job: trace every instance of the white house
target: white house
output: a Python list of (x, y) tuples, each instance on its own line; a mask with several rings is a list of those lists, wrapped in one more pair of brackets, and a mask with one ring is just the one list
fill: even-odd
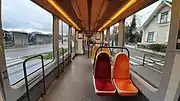
[(142, 31), (143, 33), (142, 37), (141, 44), (145, 45), (152, 44), (167, 44), (169, 35), (170, 24), (171, 16), (171, 2), (170, 2), (163, 0), (157, 7), (154, 11), (145, 22), (142, 26), (141, 26), (139, 31)]

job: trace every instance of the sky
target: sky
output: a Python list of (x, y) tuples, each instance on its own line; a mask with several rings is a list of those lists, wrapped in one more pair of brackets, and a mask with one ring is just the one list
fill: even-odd
[[(135, 27), (139, 28), (142, 24), (143, 26), (143, 24), (149, 17), (154, 11), (159, 4), (160, 4), (162, 0), (160, 0), (143, 9), (135, 13), (136, 15), (136, 20), (137, 26)], [(126, 17), (125, 24), (126, 25), (130, 25), (130, 24), (132, 20), (132, 16), (134, 15), (129, 16), (127, 19)], [(112, 35), (113, 31), (113, 26), (111, 27), (110, 28), (110, 32)], [(115, 26), (118, 26), (118, 23), (114, 25)], [(172, 3), (172, 0), (168, 0), (166, 1), (171, 1)]]
[[(136, 17), (137, 27), (141, 26), (148, 18), (153, 12), (160, 3), (162, 1), (160, 0), (157, 2), (156, 2), (153, 4), (141, 10), (134, 14), (136, 14)], [(127, 18), (125, 22), (127, 26), (127, 23), (129, 25), (132, 20), (132, 16), (131, 16)]]
[[(52, 33), (53, 19), (52, 15), (48, 12), (38, 6), (31, 1), (29, 0), (2, 0), (2, 25), (3, 29), (8, 30), (14, 30), (30, 32), (37, 31), (41, 32), (45, 34), (49, 34)], [(66, 24), (64, 24), (64, 32), (67, 33), (67, 28), (68, 28)]]
[[(52, 33), (52, 15), (48, 12), (44, 10), (29, 0), (2, 0), (2, 23), (3, 29), (10, 30), (18, 30), (30, 32), (34, 31), (38, 31), (42, 32), (46, 34)], [(149, 16), (154, 10), (156, 8), (160, 1), (158, 1), (150, 6), (136, 13), (138, 26), (142, 25), (146, 20)], [(68, 33), (68, 25), (66, 24), (65, 23), (63, 31), (64, 33)], [(132, 16), (131, 18), (131, 16), (126, 19), (126, 24), (129, 24), (131, 21)]]

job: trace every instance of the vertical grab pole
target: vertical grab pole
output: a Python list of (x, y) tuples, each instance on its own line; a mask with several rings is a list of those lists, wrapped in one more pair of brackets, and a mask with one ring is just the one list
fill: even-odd
[(46, 95), (46, 90), (45, 81), (45, 77), (44, 64), (43, 57), (44, 56), (40, 55), (41, 56), (42, 66), (43, 77), (43, 81), (44, 91), (44, 95)]
[(59, 78), (60, 71), (59, 68), (59, 50), (58, 48), (57, 54), (58, 58), (57, 56), (58, 64), (58, 68), (57, 66), (58, 72), (57, 78)]
[(70, 51), (71, 49), (70, 54), (70, 61), (72, 58), (72, 46), (71, 44), (71, 48)]
[(26, 61), (27, 61), (26, 59), (23, 63), (24, 76), (25, 81), (26, 91), (27, 101), (30, 101), (29, 92), (28, 81), (26, 67)]
[(24, 76), (26, 89), (27, 101), (30, 101), (29, 93), (29, 89), (28, 85), (29, 87), (28, 81), (28, 77), (26, 69), (26, 62), (31, 59), (37, 57), (41, 57), (42, 67), (41, 66), (42, 70), (43, 75), (42, 73), (43, 79), (43, 84), (44, 88), (43, 86), (44, 90), (44, 96), (46, 94), (45, 83), (45, 76), (44, 65), (43, 56), (42, 55), (38, 55), (36, 56), (35, 56), (28, 58), (25, 60), (24, 59), (23, 66)]
[(70, 61), (69, 59), (70, 55), (69, 57), (70, 53), (70, 51), (69, 53), (70, 49), (68, 45), (68, 63)]
[(142, 64), (144, 67), (145, 61), (146, 54), (144, 54), (143, 60), (143, 64)]
[(89, 49), (90, 43), (88, 41), (88, 59), (89, 57), (89, 52), (90, 54)]
[(91, 54), (91, 58), (92, 58), (92, 54), (93, 46), (95, 45), (92, 44), (90, 48), (92, 48), (90, 50)]
[(64, 48), (62, 48), (62, 54), (63, 66), (62, 72), (64, 72)]

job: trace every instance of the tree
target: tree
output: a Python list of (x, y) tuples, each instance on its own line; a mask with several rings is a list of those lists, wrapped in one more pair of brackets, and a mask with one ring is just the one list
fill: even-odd
[(137, 29), (136, 25), (137, 27), (137, 22), (136, 15), (134, 15), (133, 14), (132, 19), (129, 25), (127, 24), (126, 23), (125, 30), (125, 35), (124, 39), (125, 37), (125, 42), (132, 43), (136, 43), (141, 42), (141, 39), (142, 35), (138, 32), (136, 31)]
[(131, 42), (129, 41), (130, 39), (130, 31), (129, 33), (130, 26), (128, 25), (126, 26), (125, 27), (125, 37), (124, 35), (125, 42)]
[(134, 14), (132, 18), (132, 20), (130, 28), (132, 29), (136, 29), (136, 15)]
[[(128, 24), (126, 24), (125, 29), (125, 34), (124, 38), (125, 40), (123, 41), (130, 43), (136, 43), (141, 42), (142, 33), (140, 33), (136, 31), (137, 29), (136, 25), (137, 27), (137, 22), (136, 15), (133, 15), (132, 18), (131, 22), (128, 26)], [(116, 34), (114, 34), (116, 32), (116, 28), (114, 27), (113, 33), (115, 42), (116, 46), (117, 45), (118, 35)]]
[(111, 37), (112, 45), (113, 46), (115, 42), (115, 45), (117, 45), (118, 36), (117, 31), (118, 30), (116, 26), (114, 26), (113, 29)]
[(130, 40), (129, 38), (130, 43), (134, 43), (134, 37), (132, 36), (134, 36), (132, 32), (134, 31), (132, 30), (136, 30), (136, 15), (133, 15), (131, 24), (129, 28), (129, 34)]

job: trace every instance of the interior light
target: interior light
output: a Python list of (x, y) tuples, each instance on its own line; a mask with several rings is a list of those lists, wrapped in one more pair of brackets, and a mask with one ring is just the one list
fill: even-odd
[(98, 29), (98, 31), (100, 31), (110, 23), (116, 18), (120, 15), (131, 6), (138, 0), (132, 0), (128, 2), (124, 7), (119, 10), (117, 10), (119, 11), (115, 13), (110, 19), (110, 20), (107, 21), (103, 26)]
[(48, 0), (49, 3), (57, 10), (68, 20), (71, 24), (79, 30), (81, 30), (73, 20), (63, 11), (63, 9), (52, 0)]

